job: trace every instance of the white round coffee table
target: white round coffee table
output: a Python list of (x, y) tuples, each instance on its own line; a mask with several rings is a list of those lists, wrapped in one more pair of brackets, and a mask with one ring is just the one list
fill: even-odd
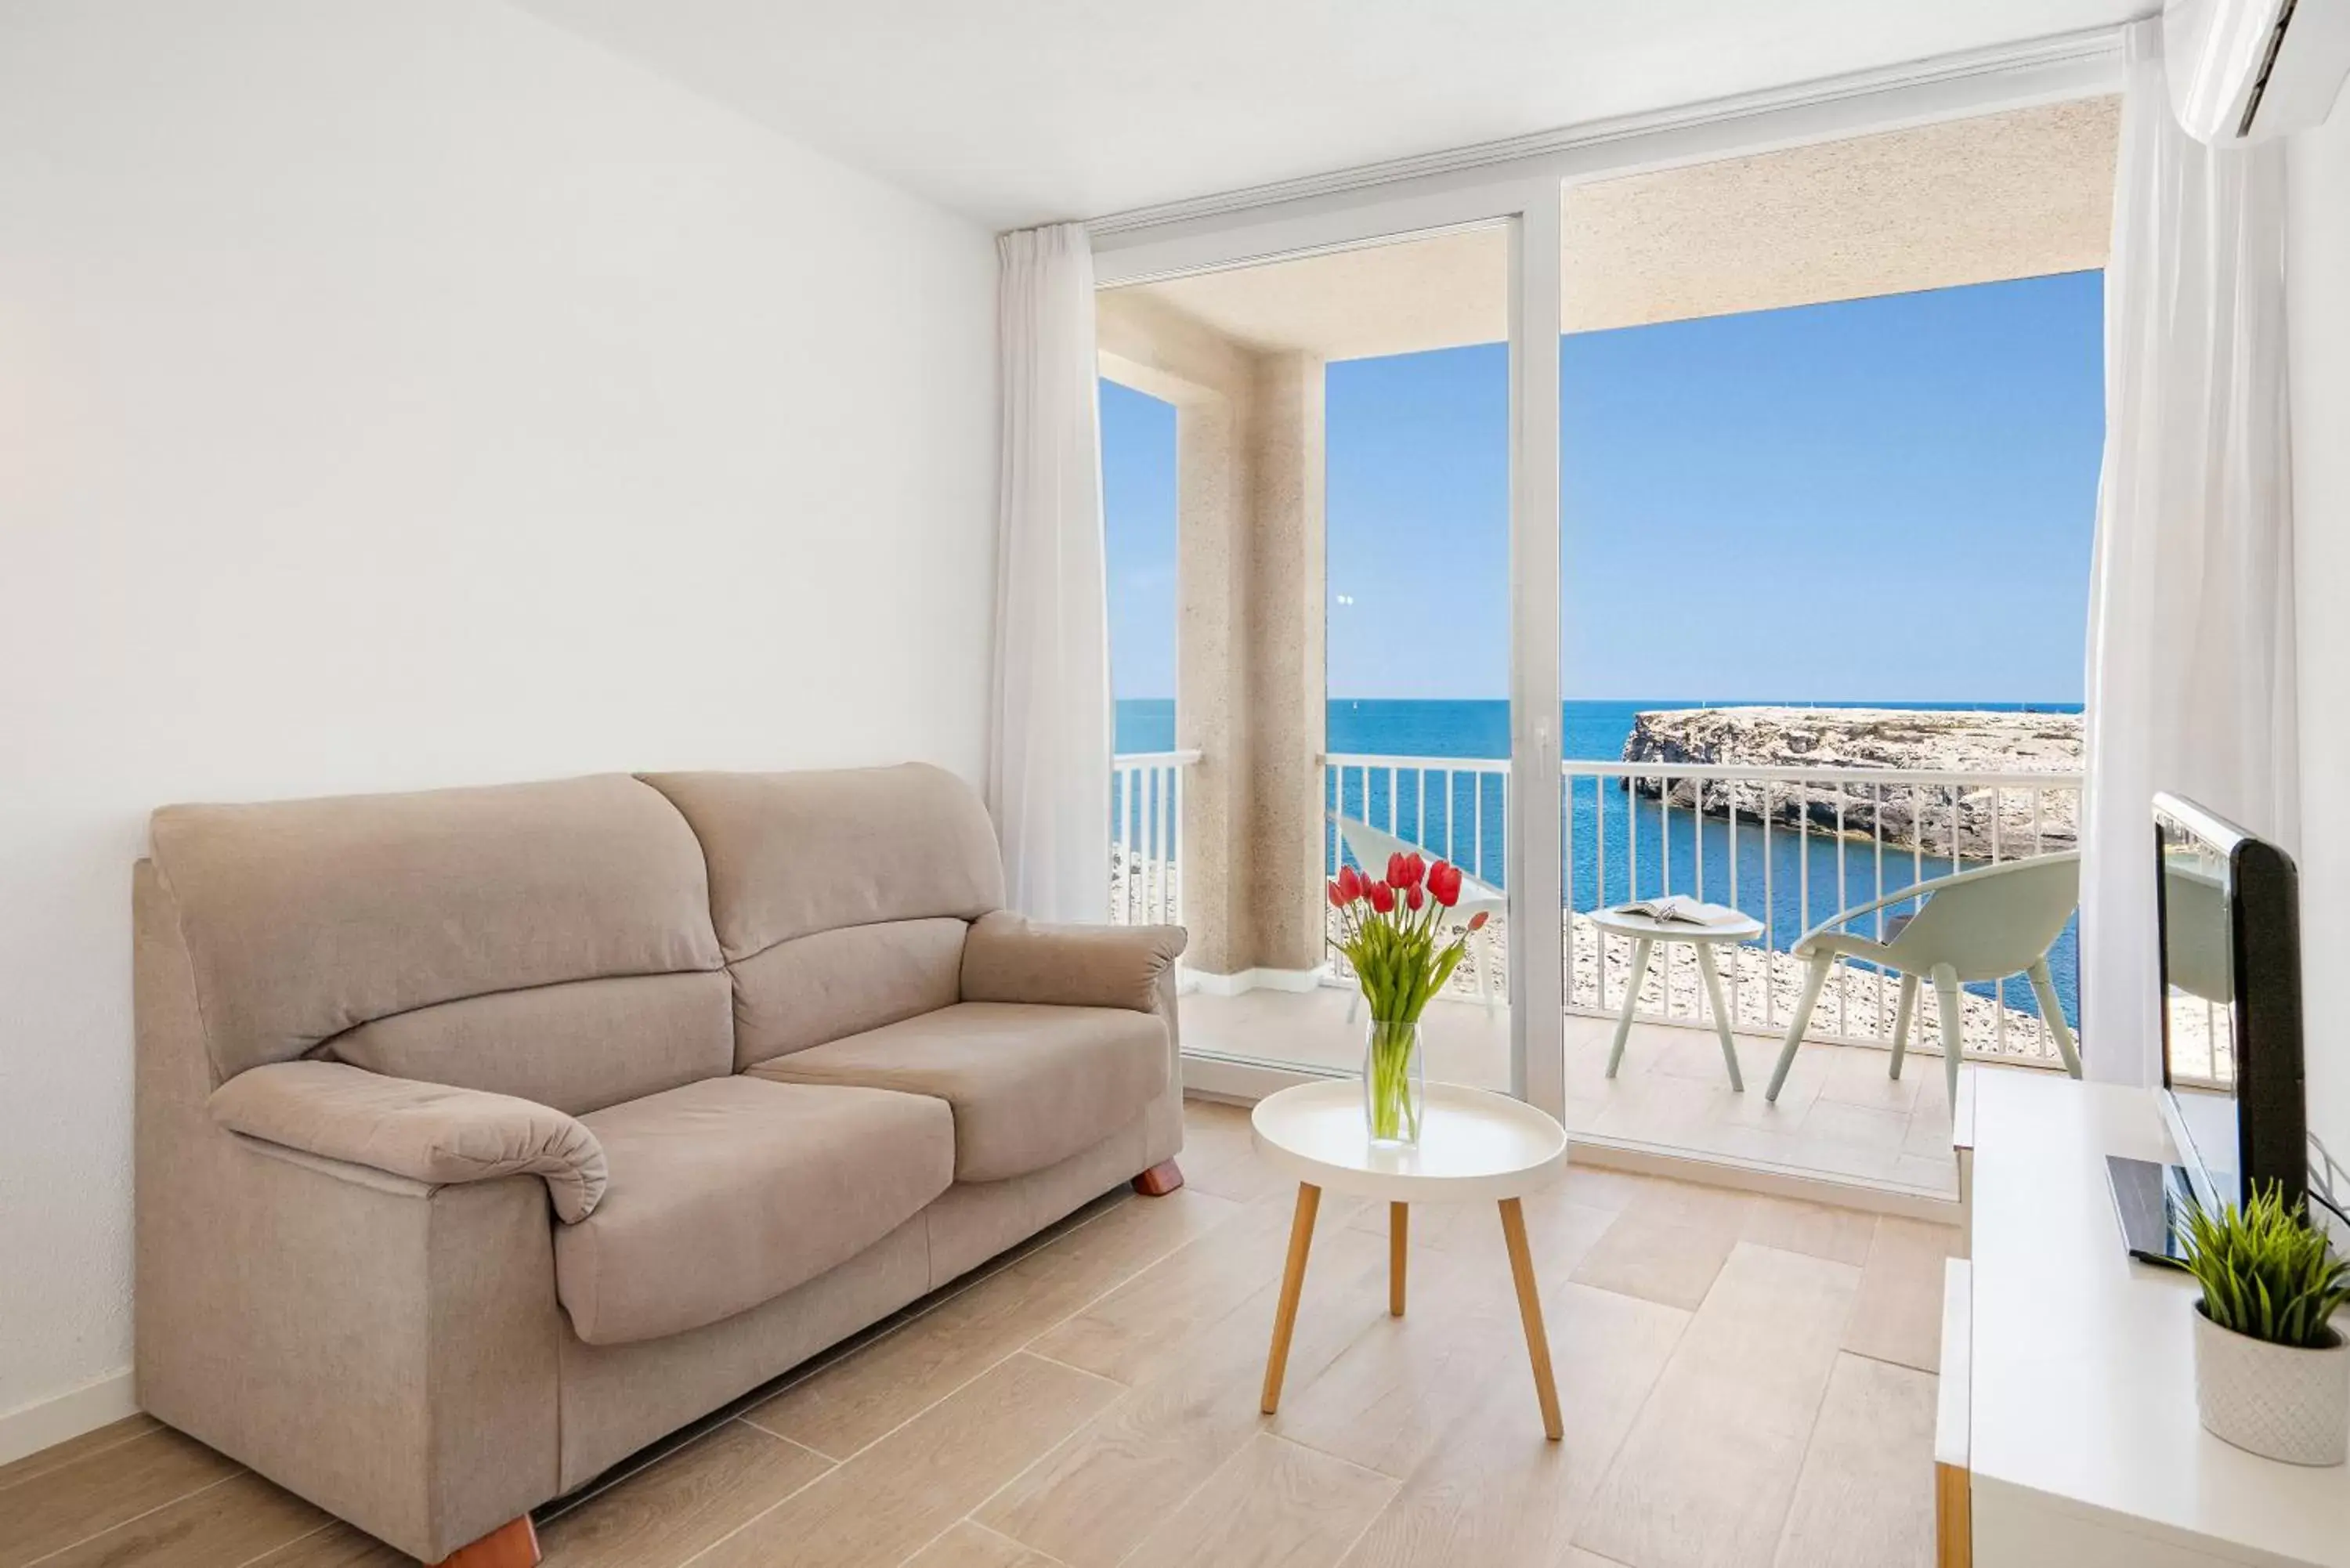
[(1691, 945), (1707, 992), (1732, 1089), (1743, 1093), (1742, 1076), (1731, 1033), (1731, 1017), (1713, 950), (1718, 943), (1733, 945), (1763, 935), (1763, 924), (1741, 913), (1735, 922), (1702, 925), (1680, 921), (1662, 921), (1622, 909), (1601, 909), (1588, 917), (1600, 930), (1631, 938), (1635, 943), (1632, 965), (1605, 1074), (1610, 1080), (1617, 1075), (1634, 1018), (1638, 996), (1656, 943), (1679, 941)]
[(1561, 1125), (1542, 1111), (1504, 1096), (1454, 1085), (1427, 1085), (1420, 1144), (1407, 1147), (1374, 1147), (1365, 1125), (1361, 1083), (1351, 1079), (1312, 1083), (1282, 1090), (1258, 1102), (1252, 1117), (1256, 1146), (1268, 1162), (1300, 1181), (1291, 1238), (1263, 1385), (1262, 1409), (1271, 1415), (1277, 1407), (1320, 1197), (1324, 1188), (1389, 1202), (1390, 1314), (1404, 1314), (1409, 1206), (1411, 1202), (1497, 1201), (1546, 1435), (1557, 1441), (1563, 1428), (1520, 1199), (1555, 1181), (1565, 1170), (1568, 1141)]

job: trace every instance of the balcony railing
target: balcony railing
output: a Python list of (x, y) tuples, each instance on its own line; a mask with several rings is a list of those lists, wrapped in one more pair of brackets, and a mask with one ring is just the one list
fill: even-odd
[[(1803, 932), (1844, 909), (1970, 867), (2075, 846), (2081, 780), (2074, 773), (1973, 773), (1569, 761), (1562, 765), (1561, 819), (1568, 1011), (1607, 1015), (1620, 1009), (1630, 968), (1630, 941), (1598, 931), (1589, 912), (1635, 898), (1679, 892), (1738, 907), (1765, 925), (1761, 942), (1741, 946), (1726, 977), (1735, 1027), (1765, 1034), (1783, 1030), (1801, 987), (1804, 966), (1788, 951)], [(1481, 881), (1503, 887), (1508, 763), (1498, 760), (1347, 754), (1325, 757), (1325, 807), (1455, 861)], [(1968, 1055), (2055, 1064), (2056, 1052), (2027, 984), (2020, 981), (1967, 988), (1962, 1025)], [(1890, 1044), (1897, 988), (1875, 967), (1838, 959), (1806, 1037), (1832, 1043)], [(1634, 1016), (1651, 1023), (1703, 1023), (1700, 981), (1687, 948), (1667, 943), (1642, 986)], [(2075, 934), (2069, 929), (2050, 956), (2060, 996), (2075, 1016)], [(1939, 1050), (1939, 999), (1924, 992), (1912, 1027), (1913, 1044)], [(1897, 903), (1864, 918), (1864, 934), (1883, 936), (1890, 919), (1917, 907)], [(1335, 874), (1343, 850), (1335, 829), (1326, 832), (1326, 867)]]
[(1177, 850), (1182, 815), (1184, 773), (1201, 759), (1199, 751), (1120, 754), (1113, 759), (1111, 807), (1112, 853), (1109, 919), (1118, 924), (1180, 923), (1181, 917), (1181, 879)]

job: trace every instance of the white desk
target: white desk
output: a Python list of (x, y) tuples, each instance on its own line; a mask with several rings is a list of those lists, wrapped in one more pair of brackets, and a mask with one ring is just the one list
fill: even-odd
[(2195, 1286), (2185, 1275), (2131, 1262), (2122, 1247), (2104, 1167), (2106, 1153), (2166, 1159), (2168, 1148), (2151, 1094), (2021, 1071), (1972, 1069), (1971, 1287), (1965, 1306), (1966, 1345), (1945, 1345), (1943, 1361), (1968, 1382), (1965, 1417), (1974, 1563), (1980, 1568), (2212, 1568), (2212, 1564), (2350, 1568), (2350, 1468), (2306, 1469), (2259, 1459), (2209, 1436), (2196, 1418), (2189, 1318)]

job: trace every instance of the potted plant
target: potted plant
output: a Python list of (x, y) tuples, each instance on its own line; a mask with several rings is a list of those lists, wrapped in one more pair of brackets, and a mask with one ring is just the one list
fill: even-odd
[(1447, 918), (1461, 896), (1463, 873), (1442, 858), (1430, 864), (1419, 853), (1391, 855), (1384, 879), (1364, 877), (1352, 866), (1342, 866), (1326, 894), (1339, 915), (1339, 931), (1329, 943), (1346, 957), (1357, 978), (1369, 1014), (1364, 1069), (1364, 1105), (1367, 1126), (1375, 1144), (1414, 1146), (1419, 1139), (1425, 1082), (1418, 1029), (1427, 1002), (1440, 991), (1461, 960), (1468, 936), (1487, 922), (1482, 910), (1462, 925), (1453, 926)]
[(2272, 1187), (2214, 1215), (2198, 1207), (2186, 1213), (2182, 1232), (2187, 1266), (2202, 1289), (2194, 1324), (2198, 1408), (2202, 1426), (2238, 1448), (2286, 1462), (2316, 1466), (2341, 1465), (2350, 1446), (2350, 1344), (2329, 1320), (2350, 1297), (2350, 1265), (2334, 1254), (2324, 1231)]

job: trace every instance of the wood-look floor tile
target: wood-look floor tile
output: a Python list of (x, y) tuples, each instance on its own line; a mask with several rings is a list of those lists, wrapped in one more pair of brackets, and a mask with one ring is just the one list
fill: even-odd
[(1949, 1159), (1953, 1154), (1953, 1127), (1949, 1110), (1938, 1105), (1914, 1111), (1911, 1115), (1902, 1150), (1904, 1156), (1933, 1159)]
[(805, 1448), (738, 1421), (730, 1421), (556, 1517), (539, 1532), (546, 1568), (669, 1568), (711, 1545), (831, 1469), (831, 1463)]
[(1575, 1544), (1647, 1568), (1728, 1568), (1769, 1563), (1860, 1280), (1855, 1267), (1741, 1242), (1692, 1320), (1575, 1534)]
[(1336, 1458), (1261, 1432), (1209, 1478), (1175, 1515), (1125, 1560), (1125, 1568), (1326, 1568), (1336, 1563), (1395, 1493), (1397, 1481)]
[(1235, 1215), (1237, 1204), (1187, 1187), (1160, 1199), (1132, 1199), (958, 1293), (892, 1334), (879, 1338), (745, 1413), (745, 1419), (836, 1459), (846, 1459), (1163, 1257)]
[(1871, 1212), (1829, 1205), (1755, 1194), (1739, 1231), (1741, 1240), (1855, 1266), (1864, 1265), (1875, 1234), (1878, 1217)]
[(348, 1524), (338, 1521), (254, 1561), (245, 1568), (415, 1568), (416, 1560)]
[(1666, 1364), (1691, 1314), (1627, 1295), (1568, 1284), (1545, 1293), (1545, 1312), (1565, 1421), (1562, 1442), (1544, 1439), (1530, 1374), (1522, 1364), (1488, 1383), (1480, 1405), (1452, 1421), (1345, 1560), (1345, 1568), (1555, 1568), (1607, 1465)]
[[(1422, 1203), (1409, 1205), (1409, 1239), (1411, 1249), (1447, 1252), (1476, 1249), (1496, 1234), (1495, 1204), (1486, 1201), (1471, 1203)], [(1388, 1234), (1391, 1207), (1386, 1202), (1364, 1202), (1344, 1222), (1356, 1231), (1380, 1236)]]
[[(1210, 1233), (1170, 1252), (1033, 1342), (1037, 1354), (1128, 1384), (1141, 1382), (1181, 1355), (1194, 1333), (1223, 1317), (1280, 1276), (1293, 1216), (1295, 1184), (1250, 1203)], [(1326, 1198), (1321, 1207), (1306, 1289), (1315, 1290), (1325, 1251), (1345, 1239), (1359, 1250), (1365, 1235), (1348, 1228), (1353, 1200)]]
[(53, 1469), (36, 1483), (0, 1492), (0, 1568), (16, 1568), (241, 1473), (235, 1463), (176, 1431), (161, 1427), (124, 1443), (102, 1448)]
[(1847, 1351), (1931, 1372), (1939, 1369), (1944, 1262), (1963, 1245), (1958, 1228), (1887, 1216), (1880, 1221), (1862, 1275), (1861, 1287), (1842, 1345)]
[(1734, 1237), (1741, 1231), (1757, 1195), (1742, 1189), (1687, 1181), (1651, 1179), (1644, 1183), (1621, 1212), (1631, 1221), (1724, 1231)]
[(1185, 1140), (1177, 1160), (1185, 1174), (1186, 1186), (1242, 1202), (1293, 1187), (1295, 1181), (1262, 1160), (1254, 1150), (1250, 1107), (1190, 1098), (1185, 1105)]
[(1118, 1385), (1023, 1353), (1007, 1360), (767, 1511), (696, 1561), (696, 1568), (769, 1568), (785, 1562), (795, 1568), (864, 1568), (876, 1563), (897, 1563), (930, 1542), (1121, 1393)]
[(1773, 1568), (1930, 1568), (1935, 1560), (1934, 1448), (1937, 1380), (1933, 1376), (1888, 1363), (1846, 1354), (1838, 1357), (1811, 1438)]
[[(1492, 1200), (1467, 1203), (1425, 1203), (1409, 1205), (1409, 1244), (1413, 1253), (1430, 1252), (1443, 1255), (1429, 1263), (1431, 1270), (1482, 1268), (1489, 1259), (1507, 1267), (1497, 1206)], [(1555, 1266), (1563, 1258), (1569, 1269), (1606, 1230), (1614, 1211), (1570, 1199), (1561, 1184), (1527, 1196), (1521, 1205), (1537, 1262)], [(1351, 1230), (1382, 1237), (1388, 1233), (1390, 1206), (1385, 1201), (1365, 1201), (1344, 1221)]]
[(209, 1568), (246, 1563), (323, 1529), (332, 1521), (327, 1514), (250, 1472), (242, 1472), (42, 1560), (44, 1568)]
[(161, 1424), (143, 1413), (132, 1415), (0, 1466), (0, 1490), (4, 1490), (155, 1430)]
[[(1821, 1100), (1899, 1113), (1906, 1116), (1917, 1107), (1922, 1081), (1938, 1074), (1939, 1061), (1913, 1056), (1906, 1057), (1901, 1079), (1890, 1077), (1891, 1053), (1866, 1047), (1837, 1047), (1820, 1091)], [(1854, 1001), (1860, 1002), (1860, 992), (1856, 988)]]
[[(1259, 1397), (1279, 1274), (1278, 1261), (1257, 1264), (1263, 1285), (1215, 1321), (1202, 1324), (1155, 1360), (1154, 1372), (974, 1513), (979, 1521), (1076, 1568), (1109, 1568), (1152, 1534), (1186, 1497), (1263, 1428)], [(1388, 1320), (1383, 1243), (1341, 1226), (1317, 1235), (1291, 1347), (1283, 1399), (1302, 1398), (1348, 1342)]]
[[(1460, 1417), (1481, 1404), (1496, 1378), (1524, 1385), (1531, 1372), (1495, 1205), (1479, 1205), (1492, 1243), (1470, 1256), (1420, 1257), (1412, 1272), (1407, 1316), (1377, 1322), (1353, 1339), (1310, 1386), (1286, 1398), (1271, 1428), (1282, 1436), (1394, 1477), (1409, 1477)], [(1615, 1218), (1607, 1212), (1562, 1202), (1536, 1207), (1527, 1205), (1531, 1250), (1546, 1298), (1555, 1293)]]
[(1591, 1165), (1575, 1157), (1555, 1189), (1562, 1198), (1586, 1207), (1617, 1211), (1628, 1205), (1651, 1179), (1627, 1172)]
[[(1812, 1106), (1803, 1124), (1800, 1136), (1804, 1146), (1842, 1147), (1849, 1150), (1881, 1156), (1887, 1161), (1898, 1156), (1908, 1131), (1909, 1112), (1881, 1109), (1824, 1100)], [(1820, 1168), (1833, 1168), (1832, 1165), (1821, 1163)]]
[(1653, 1181), (1644, 1188), (1624, 1210), (1627, 1222), (1668, 1224), (1724, 1232), (1735, 1239), (1856, 1265), (1864, 1263), (1874, 1231), (1876, 1216), (1870, 1212), (1713, 1185), (1674, 1181)]
[(1691, 1310), (1704, 1300), (1737, 1240), (1735, 1230), (1643, 1220), (1627, 1209), (1614, 1222), (1586, 1256), (1572, 1276), (1576, 1282)]
[(909, 1561), (903, 1568), (1062, 1568), (1051, 1559), (968, 1520), (962, 1520)]

